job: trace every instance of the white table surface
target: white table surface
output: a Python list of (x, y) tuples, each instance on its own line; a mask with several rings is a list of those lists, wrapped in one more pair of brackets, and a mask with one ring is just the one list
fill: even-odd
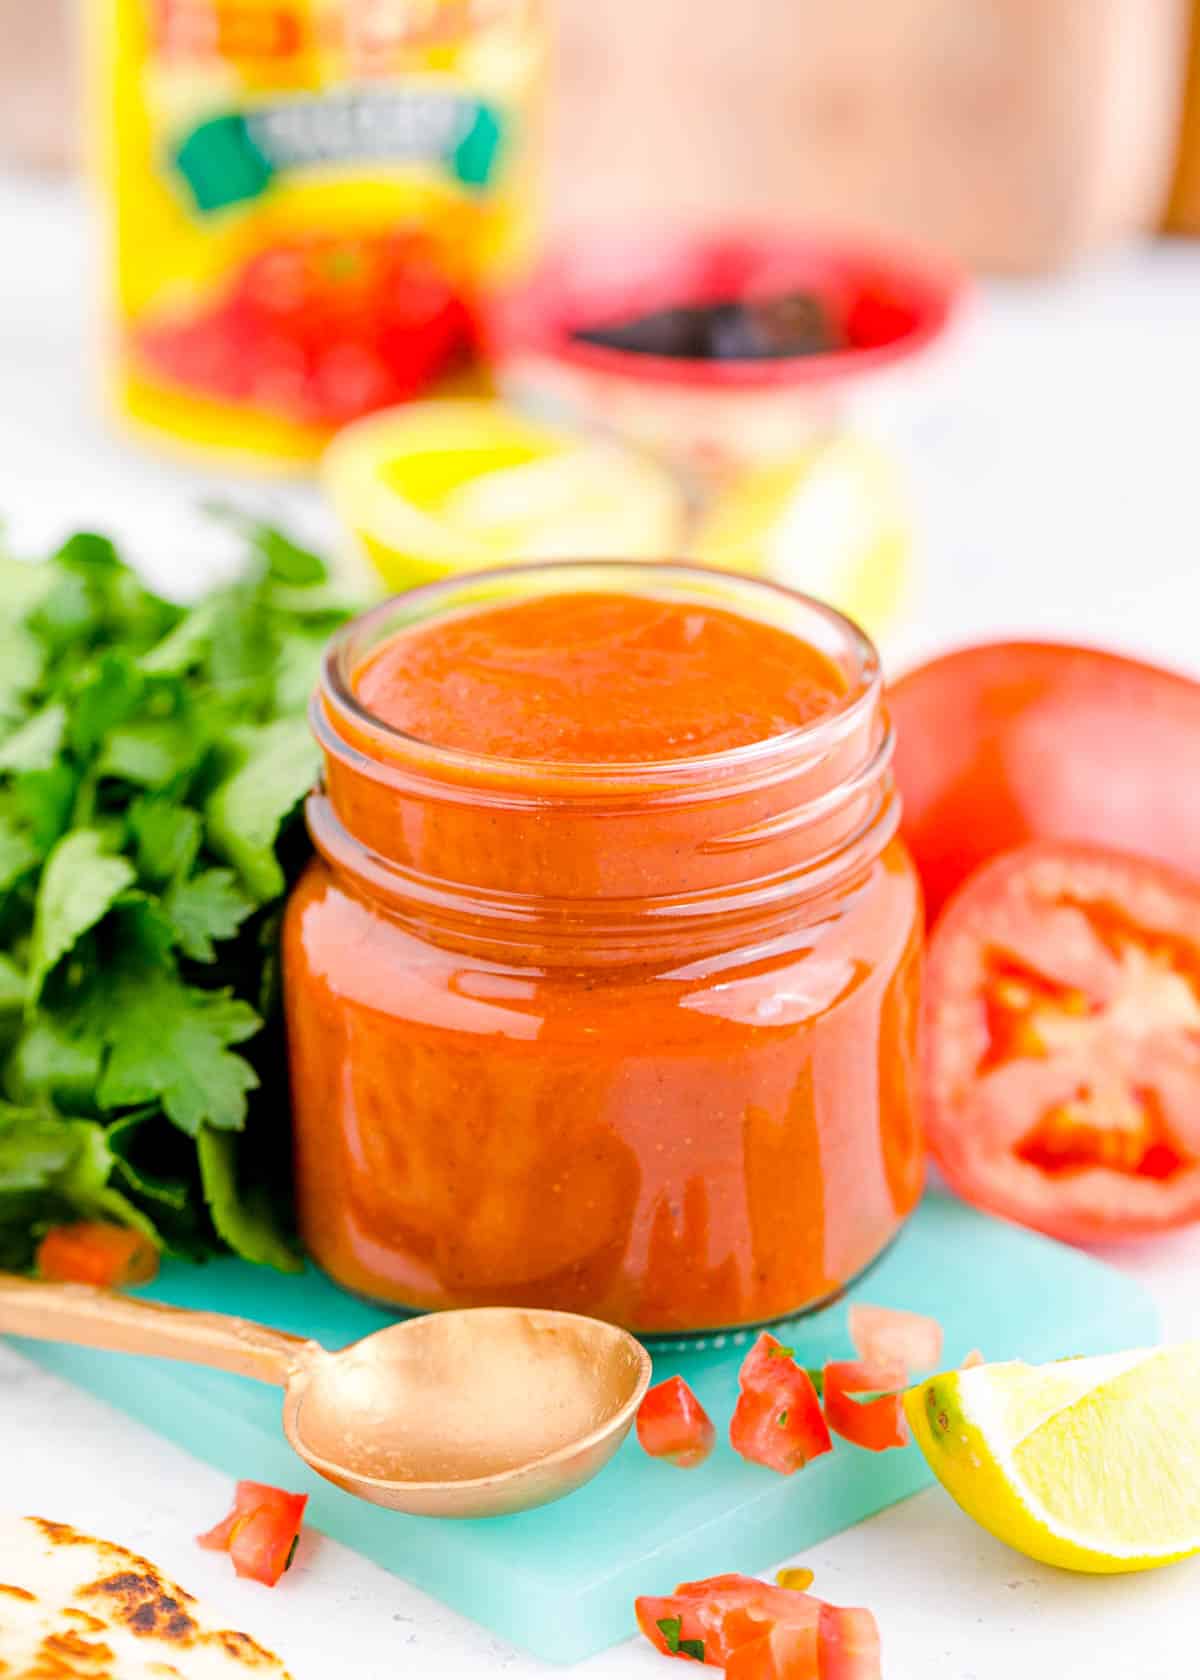
[[(1200, 455), (1195, 396), (1200, 390), (1200, 247), (1158, 245), (1057, 283), (987, 288), (922, 405), (906, 410), (897, 435), (914, 474), (923, 526), (923, 570), (908, 619), (887, 650), (892, 665), (975, 635), (1025, 630), (1102, 641), (1200, 671)], [(331, 1541), (309, 1534), (287, 1579), (273, 1592), (235, 1580), (225, 1558), (197, 1550), (191, 1537), (223, 1512), (227, 1480), (119, 1414), (0, 1348), (0, 1507), (60, 1518), (143, 1551), (229, 1619), (280, 1651), (299, 1680), (332, 1676), (532, 1680), (553, 1672)], [(935, 1489), (806, 1554), (824, 1597), (873, 1607), (883, 1631), (886, 1680), (1126, 1679), (1196, 1672), (1200, 1564), (1140, 1576), (1096, 1580), (1045, 1571), (992, 1542)], [(140, 455), (112, 437), (94, 415), (86, 366), (86, 298), (95, 264), (74, 193), (0, 177), (0, 509), (15, 547), (37, 549), (81, 522), (125, 536), (160, 585), (196, 581), (221, 560), (189, 508), (227, 483)], [(1142, 1278), (1159, 1301), (1168, 1338), (1200, 1336), (1200, 1231), (1109, 1256)], [(634, 1680), (668, 1672), (648, 1649), (631, 1642), (570, 1671), (575, 1680)], [(254, 505), (288, 513), (319, 536), (324, 516), (309, 491), (249, 488)]]

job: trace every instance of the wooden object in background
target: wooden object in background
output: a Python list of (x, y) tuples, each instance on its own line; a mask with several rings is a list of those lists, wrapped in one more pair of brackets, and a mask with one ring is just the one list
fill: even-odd
[(1166, 196), (1179, 102), (1188, 0), (798, 0), (561, 0), (561, 84), (552, 166), (557, 220), (643, 212), (691, 222), (734, 219), (865, 228), (920, 241), (971, 265), (1004, 272), (1045, 270), (1158, 223)]
[(1169, 231), (1200, 236), (1200, 0), (1193, 0), (1192, 30), (1189, 74), (1175, 170), (1175, 177), (1165, 224)]
[(78, 78), (74, 36), (75, 7), (71, 0), (0, 0), (0, 167), (14, 166), (55, 173), (75, 163), (78, 150), (77, 88)]

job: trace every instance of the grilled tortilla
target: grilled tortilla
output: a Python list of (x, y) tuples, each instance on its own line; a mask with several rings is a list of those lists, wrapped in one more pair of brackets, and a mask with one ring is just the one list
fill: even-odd
[(247, 1634), (214, 1627), (194, 1598), (167, 1580), (146, 1559), (119, 1546), (82, 1533), (63, 1523), (0, 1514), (0, 1680), (236, 1680), (292, 1680), (282, 1663)]

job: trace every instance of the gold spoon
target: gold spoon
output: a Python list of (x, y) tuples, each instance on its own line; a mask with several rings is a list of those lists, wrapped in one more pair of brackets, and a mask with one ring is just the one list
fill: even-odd
[(316, 1472), (355, 1496), (392, 1509), (427, 1516), (480, 1517), (521, 1511), (558, 1499), (584, 1484), (606, 1464), (627, 1434), (649, 1382), (651, 1364), (645, 1349), (624, 1330), (580, 1315), (532, 1308), (482, 1308), (429, 1314), (387, 1327), (335, 1353), (299, 1337), (232, 1316), (183, 1310), (83, 1285), (42, 1283), (0, 1274), (0, 1332), (207, 1365), (284, 1388), (283, 1428), (290, 1445)]

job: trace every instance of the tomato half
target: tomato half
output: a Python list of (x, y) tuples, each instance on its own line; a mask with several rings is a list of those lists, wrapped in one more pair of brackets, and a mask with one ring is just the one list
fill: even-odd
[(1086, 847), (1042, 843), (1003, 856), (973, 877), (948, 906), (932, 940), (927, 974), (926, 1103), (930, 1144), (947, 1178), (961, 1194), (985, 1208), (1069, 1241), (1099, 1241), (1150, 1233), (1200, 1219), (1200, 884), (1137, 858)]
[(236, 1486), (233, 1509), (221, 1523), (198, 1538), (198, 1544), (209, 1549), (230, 1551), (236, 1575), (274, 1586), (290, 1566), (301, 1528), (308, 1495), (291, 1494), (268, 1485), (240, 1480)]
[(715, 1427), (691, 1388), (682, 1377), (675, 1376), (651, 1388), (644, 1397), (637, 1415), (636, 1427), (639, 1443), (649, 1455), (666, 1459), (681, 1468), (693, 1468), (705, 1461), (711, 1453), (715, 1440)]
[(160, 1255), (154, 1244), (137, 1231), (104, 1221), (82, 1221), (51, 1228), (40, 1241), (36, 1257), (36, 1269), (44, 1281), (82, 1283), (104, 1288), (120, 1288), (150, 1281), (157, 1275)]
[(854, 1303), (849, 1310), (848, 1321), (850, 1338), (860, 1358), (869, 1364), (901, 1364), (910, 1372), (927, 1371), (937, 1366), (942, 1356), (943, 1334), (941, 1325), (933, 1318), (908, 1311)]
[[(904, 1365), (853, 1361), (835, 1361), (824, 1366), (823, 1381), (825, 1416), (830, 1429), (852, 1444), (876, 1452), (907, 1445), (910, 1438), (903, 1410), (901, 1391), (908, 1385), (908, 1374)], [(873, 1398), (858, 1399), (862, 1394)]]
[(808, 1373), (798, 1365), (790, 1351), (765, 1332), (759, 1336), (739, 1371), (739, 1396), (730, 1425), (730, 1443), (742, 1457), (786, 1475), (796, 1472), (816, 1457), (831, 1450), (832, 1443), (816, 1390)]
[(1002, 851), (1033, 840), (1054, 839), (1111, 846), (1187, 870), (1200, 868), (1200, 778), (1185, 772), (1200, 752), (1200, 685), (1186, 677), (1107, 652), (1059, 644), (1007, 643), (973, 647), (938, 658), (902, 677), (889, 691), (889, 705), (896, 733), (896, 777), (902, 800), (902, 829), (921, 875), (931, 922), (950, 893), (979, 865)]

